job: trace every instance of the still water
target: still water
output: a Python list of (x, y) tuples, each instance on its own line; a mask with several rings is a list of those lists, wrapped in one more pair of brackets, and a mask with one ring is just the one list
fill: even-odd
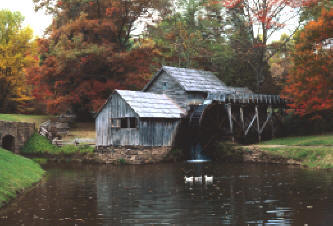
[[(82, 165), (49, 165), (45, 167), (48, 175), (44, 182), (22, 196), (6, 208), (0, 211), (0, 225), (108, 225), (131, 224), (196, 224), (209, 225), (213, 224), (250, 225), (264, 225), (268, 224), (283, 225), (333, 225), (333, 171), (302, 169), (284, 166), (272, 165), (238, 164), (214, 163), (210, 162), (198, 164), (184, 163), (130, 166)], [(201, 182), (185, 183), (184, 177), (207, 175), (213, 177), (213, 181), (209, 183)]]

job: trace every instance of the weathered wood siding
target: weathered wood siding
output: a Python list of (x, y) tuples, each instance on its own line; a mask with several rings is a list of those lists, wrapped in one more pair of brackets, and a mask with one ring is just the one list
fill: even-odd
[[(187, 94), (185, 90), (176, 82), (174, 78), (173, 78), (165, 72), (163, 70), (160, 75), (152, 83), (145, 92), (149, 92), (161, 94), (165, 94), (178, 104), (182, 108), (186, 109), (187, 104), (186, 103), (187, 98)], [(166, 82), (167, 84), (166, 88), (164, 88), (163, 83)]]
[(202, 104), (205, 99), (206, 99), (207, 95), (205, 92), (188, 92), (187, 95), (187, 99), (186, 103), (189, 105), (193, 105), (193, 104), (195, 105)]
[(137, 118), (137, 115), (130, 107), (117, 93), (113, 94), (112, 93), (112, 97), (104, 107), (96, 119), (96, 146), (123, 145), (137, 145), (139, 138), (138, 132), (139, 133), (138, 129), (132, 128), (111, 128), (111, 118), (118, 118), (133, 117)]
[(105, 146), (107, 143), (106, 137), (108, 137), (108, 122), (108, 109), (107, 105), (104, 106), (104, 107), (100, 112), (97, 117), (95, 121), (96, 133), (96, 145), (99, 146)]
[(176, 135), (178, 124), (179, 126), (180, 120), (178, 119), (141, 119), (139, 128), (140, 132), (140, 145), (145, 146), (172, 146), (174, 139)]
[[(188, 92), (184, 90), (184, 88), (179, 85), (175, 79), (166, 73), (167, 72), (162, 71), (155, 81), (154, 80), (145, 92), (149, 92), (161, 94), (165, 94), (173, 100), (181, 107), (184, 109), (187, 109), (187, 106), (193, 104), (202, 104), (206, 97), (207, 97), (207, 93), (205, 92)], [(165, 88), (162, 84), (166, 82), (167, 83), (167, 87)]]
[[(119, 146), (131, 145), (140, 146), (171, 146), (174, 140), (177, 128), (180, 122), (180, 119), (172, 119), (138, 118), (138, 116), (122, 98), (117, 94), (113, 94), (111, 98), (96, 118), (96, 130), (97, 136), (96, 145), (99, 146), (112, 146), (110, 145)], [(123, 118), (125, 117), (133, 117), (137, 118), (137, 128), (111, 128), (111, 118)]]

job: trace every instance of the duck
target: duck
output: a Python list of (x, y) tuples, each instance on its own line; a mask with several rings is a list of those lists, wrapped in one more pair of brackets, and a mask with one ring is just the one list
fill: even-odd
[(205, 181), (207, 183), (213, 183), (213, 176), (210, 176), (204, 175)]
[(193, 177), (186, 177), (185, 175), (184, 179), (186, 183), (193, 183)]
[(202, 183), (202, 176), (198, 176), (200, 177), (194, 177), (194, 181), (197, 182)]

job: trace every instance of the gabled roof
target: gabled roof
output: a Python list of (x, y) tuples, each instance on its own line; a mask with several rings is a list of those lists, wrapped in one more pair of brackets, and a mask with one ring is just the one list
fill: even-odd
[(170, 98), (163, 94), (159, 94), (147, 93), (139, 91), (115, 90), (115, 93), (118, 93), (134, 111), (138, 114), (140, 118), (182, 118), (185, 113), (177, 104), (173, 102)]
[(209, 92), (224, 91), (229, 92), (229, 88), (221, 81), (211, 72), (192, 69), (172, 67), (168, 66), (163, 66), (155, 75), (144, 88), (143, 91), (146, 91), (148, 88), (156, 79), (161, 73), (163, 71), (176, 80), (182, 88), (186, 91)]

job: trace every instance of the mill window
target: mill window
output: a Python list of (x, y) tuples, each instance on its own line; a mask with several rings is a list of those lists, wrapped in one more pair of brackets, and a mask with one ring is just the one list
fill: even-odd
[(137, 122), (136, 118), (129, 118), (130, 122), (130, 128), (137, 128)]
[(137, 128), (137, 119), (134, 117), (126, 117), (128, 118), (123, 118), (117, 119), (117, 123), (119, 123), (119, 127), (115, 127), (113, 126), (111, 127), (118, 128)]
[(121, 120), (117, 118), (111, 118), (111, 127), (114, 128), (120, 128), (121, 124)]
[(167, 90), (167, 82), (163, 82), (162, 85), (163, 90)]

